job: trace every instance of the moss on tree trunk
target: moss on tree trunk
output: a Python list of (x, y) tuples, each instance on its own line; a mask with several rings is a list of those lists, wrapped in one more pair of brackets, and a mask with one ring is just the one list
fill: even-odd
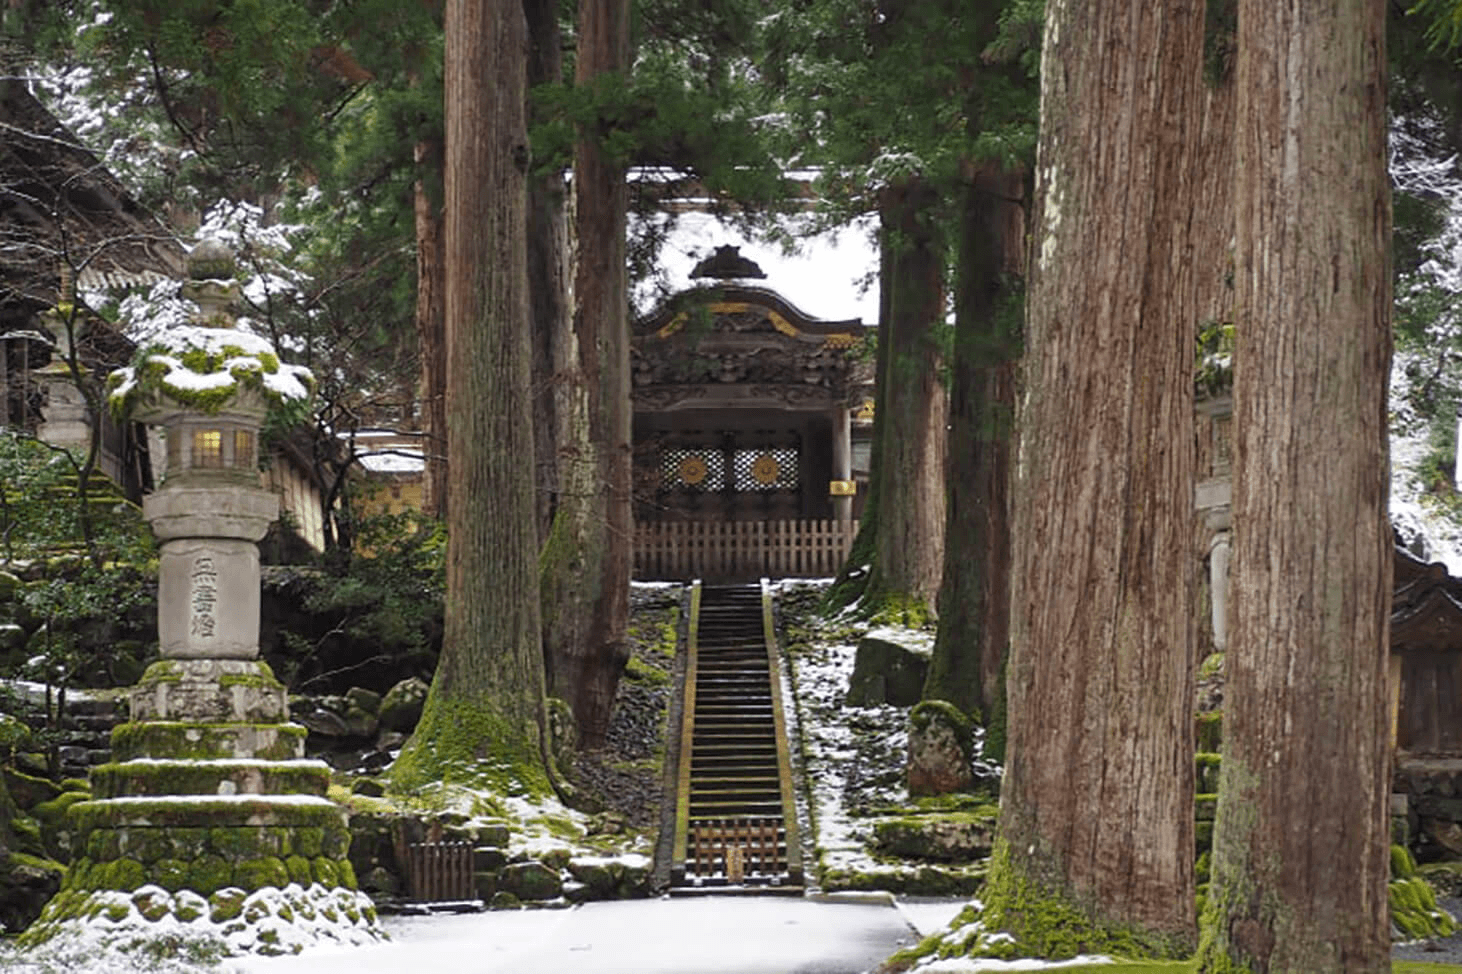
[(393, 787), (410, 791), (432, 781), (502, 780), (509, 774), (531, 791), (546, 791), (539, 741), (544, 702), (532, 469), (533, 437), (528, 403), (531, 399), (527, 274), (524, 253), (528, 151), (526, 131), (526, 27), (521, 6), (452, 4), (446, 27), (446, 318), (448, 357), (447, 411), (450, 428), (447, 577), (443, 649), (419, 725), (393, 769)]
[(1232, 590), (1218, 812), (1199, 966), (1203, 971), (1327, 972), (1385, 970), (1390, 954), (1387, 902), (1390, 729), (1386, 639), (1391, 594), (1392, 536), (1387, 520), (1387, 384), (1391, 349), (1390, 196), (1386, 164), (1385, 6), (1378, 2), (1293, 5), (1240, 0), (1237, 79), (1234, 426), (1235, 454)]
[(1164, 954), (1189, 948), (1194, 938), (1193, 651), (1189, 617), (1193, 579), (1193, 413), (1194, 257), (1188, 251), (1194, 169), (1189, 163), (1202, 104), (1201, 61), (1204, 8), (1198, 0), (1147, 7), (1104, 1), (1047, 4), (1044, 61), (1062, 70), (1042, 72), (1041, 115), (1014, 516), (1007, 750), (1000, 823), (1000, 851), (984, 899), (991, 918), (1015, 936), (1023, 952), (1068, 954), (1079, 943), (1050, 941), (1051, 918), (1080, 929), (1079, 944)]

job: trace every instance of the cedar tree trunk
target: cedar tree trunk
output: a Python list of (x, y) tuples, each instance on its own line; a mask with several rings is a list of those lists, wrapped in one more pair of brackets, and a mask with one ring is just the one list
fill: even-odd
[[(567, 237), (565, 218), (565, 184), (560, 172), (534, 174), (529, 181), (528, 228), (528, 267), (532, 328), (537, 528), (540, 543), (545, 541), (552, 523), (561, 486), (558, 459), (562, 437), (561, 376), (573, 354), (568, 288)], [(530, 42), (529, 87), (562, 81), (562, 56), (557, 3), (550, 0), (524, 0)]]
[(420, 350), (420, 391), (424, 462), (422, 498), (422, 512), (432, 517), (445, 518), (447, 506), (446, 344), (445, 337), (444, 225), (440, 206), (429, 184), (430, 180), (439, 179), (443, 162), (441, 142), (434, 139), (420, 141), (415, 148), (415, 162), (420, 173), (414, 187), (414, 201), (417, 279), (416, 325)]
[(883, 247), (889, 247), (888, 276), (881, 281), (889, 296), (889, 314), (881, 324), (880, 341), (888, 344), (877, 390), (877, 410), (883, 424), (879, 466), (871, 473), (879, 479), (879, 502), (872, 567), (864, 599), (868, 610), (917, 624), (927, 617), (936, 597), (942, 573), (945, 512), (945, 471), (948, 398), (941, 376), (943, 362), (937, 333), (945, 324), (945, 255), (934, 220), (939, 198), (927, 181), (912, 179), (886, 189), (881, 206)]
[(1241, 0), (1238, 44), (1234, 554), (1220, 799), (1200, 968), (1207, 970), (1338, 972), (1381, 971), (1389, 967), (1387, 798), (1389, 790), (1387, 640), (1393, 551), (1387, 519), (1387, 392), (1391, 333), (1390, 212), (1386, 164), (1385, 9), (1380, 0)]
[(924, 699), (941, 699), (987, 718), (999, 708), (1000, 676), (1009, 636), (1010, 539), (1008, 497), (1015, 399), (1015, 366), (1020, 342), (1020, 299), (1017, 285), (1024, 242), (1024, 173), (988, 164), (977, 168), (965, 192), (950, 389), (949, 467), (943, 575), (938, 597), (939, 617), (935, 645), (923, 693)]
[(529, 323), (525, 246), (528, 151), (526, 131), (526, 29), (522, 6), (452, 0), (447, 4), (445, 71), (446, 154), (445, 188), (446, 332), (448, 340), (447, 414), (450, 425), (447, 580), (443, 650), (420, 724), (396, 765), (392, 783), (405, 791), (439, 780), (492, 780), (504, 786), (514, 779), (532, 791), (548, 791), (539, 743), (544, 700), (533, 505), (533, 439), (530, 414)]
[(1155, 5), (1095, 0), (1047, 4), (1042, 64), (1041, 119), (1014, 513), (1007, 761), (997, 841), (985, 894), (987, 927), (1012, 932), (1025, 952), (1055, 957), (1092, 952), (1176, 954), (1190, 949), (1194, 935), (1194, 886), (1192, 586), (1194, 257), (1188, 239), (1194, 174), (1189, 163), (1202, 101), (1201, 58), (1205, 6), (1198, 0)]
[[(611, 156), (604, 143), (615, 122), (606, 119), (579, 132), (574, 173), (575, 271), (573, 319), (579, 366), (567, 379), (574, 432), (560, 451), (562, 495), (542, 560), (544, 623), (550, 692), (572, 706), (580, 741), (590, 748), (604, 743), (619, 677), (629, 656), (627, 631), (633, 531), (631, 481), (631, 418), (626, 229), (627, 193), (624, 162)], [(629, 0), (586, 0), (581, 4), (575, 84), (591, 93), (629, 72)]]

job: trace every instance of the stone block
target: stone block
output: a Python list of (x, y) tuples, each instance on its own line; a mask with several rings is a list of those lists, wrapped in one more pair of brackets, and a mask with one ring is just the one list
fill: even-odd
[(382, 699), (377, 714), (379, 725), (382, 729), (404, 732), (410, 732), (419, 720), (429, 687), (426, 683), (418, 678), (413, 677), (399, 682), (390, 689)]
[(259, 722), (282, 721), (287, 718), (288, 710), (285, 690), (265, 664), (251, 660), (209, 659), (166, 659), (151, 665), (130, 695), (133, 721), (206, 722)]
[(261, 598), (258, 549), (254, 543), (217, 538), (186, 538), (164, 542), (159, 557), (158, 629), (161, 655), (167, 659), (255, 659), (259, 654), (258, 642)]
[(908, 741), (907, 785), (910, 795), (915, 797), (945, 794), (969, 790), (973, 784), (973, 725), (970, 719), (945, 701), (927, 701), (917, 704), (911, 714)]
[(266, 722), (153, 721), (122, 724), (112, 731), (112, 754), (118, 762), (139, 758), (236, 759), (292, 760), (303, 757), (307, 731), (297, 724)]
[(868, 635), (859, 640), (856, 651), (854, 669), (844, 703), (849, 706), (872, 706), (885, 703), (903, 707), (912, 706), (920, 701), (929, 663), (929, 652), (874, 635)]
[(510, 864), (500, 872), (499, 887), (521, 900), (547, 900), (556, 898), (562, 894), (562, 881), (558, 872), (537, 861), (530, 861), (522, 863)]
[(324, 796), (329, 783), (329, 766), (320, 761), (308, 760), (270, 762), (248, 760), (201, 763), (193, 761), (164, 759), (103, 765), (93, 770), (92, 777), (96, 798), (195, 795), (265, 795), (296, 794)]
[(993, 842), (995, 822), (994, 815), (956, 813), (945, 816), (912, 817), (880, 820), (874, 823), (872, 845), (879, 853), (905, 858), (930, 860), (940, 862), (976, 862), (989, 856)]

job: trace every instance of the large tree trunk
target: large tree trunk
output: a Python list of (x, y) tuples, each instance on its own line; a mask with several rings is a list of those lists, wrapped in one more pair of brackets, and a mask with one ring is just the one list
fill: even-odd
[[(624, 162), (611, 156), (603, 142), (609, 131), (607, 122), (580, 132), (576, 148), (574, 183), (575, 244), (574, 325), (579, 369), (566, 377), (572, 409), (570, 441), (560, 449), (562, 495), (543, 557), (543, 590), (550, 692), (571, 704), (582, 743), (591, 748), (604, 742), (618, 681), (630, 651), (626, 637), (633, 534), (631, 482), (631, 414), (627, 268), (625, 244), (627, 197)], [(575, 84), (590, 90), (611, 75), (626, 73), (630, 67), (629, 0), (586, 0), (581, 4)]]
[(445, 236), (448, 357), (447, 411), (450, 428), (447, 577), (444, 645), (421, 722), (393, 770), (393, 785), (406, 791), (439, 780), (471, 780), (486, 774), (503, 786), (514, 779), (535, 792), (548, 790), (540, 752), (543, 682), (533, 505), (531, 417), (523, 405), (530, 397), (527, 276), (524, 254), (528, 155), (526, 128), (526, 29), (521, 6), (451, 0), (446, 13), (445, 102), (447, 129)]
[(1202, 0), (1155, 5), (1096, 0), (1047, 5), (1043, 64), (1062, 68), (1043, 72), (1040, 139), (1014, 518), (1007, 759), (998, 835), (985, 895), (987, 927), (1013, 932), (1023, 949), (1041, 957), (1091, 952), (1183, 952), (1194, 937), (1192, 584), (1194, 264), (1207, 255), (1191, 254), (1191, 145), (1202, 102), (1200, 66), (1204, 16)]
[[(554, 172), (530, 178), (529, 191), (527, 256), (532, 327), (537, 528), (540, 544), (548, 538), (561, 486), (558, 461), (561, 439), (561, 376), (574, 356), (572, 344), (572, 319), (569, 305), (565, 184), (561, 173)], [(552, 0), (524, 0), (530, 43), (528, 74), (530, 87), (562, 81), (562, 55), (557, 3)]]
[[(876, 408), (876, 401), (870, 441), (868, 490), (864, 498), (857, 531), (846, 559), (825, 598), (824, 609), (831, 614), (846, 608), (862, 598), (867, 588), (871, 565), (875, 557), (880, 503), (880, 472), (884, 465), (882, 443), (887, 423), (883, 411)], [(891, 248), (879, 246), (879, 278), (880, 284), (874, 370), (875, 380), (882, 376), (887, 366), (889, 345), (884, 324), (890, 317), (890, 291), (887, 283), (891, 277)]]
[(442, 146), (438, 140), (424, 140), (415, 146), (415, 160), (419, 173), (414, 189), (417, 282), (416, 325), (420, 350), (420, 425), (423, 438), (424, 464), (422, 498), (422, 512), (434, 517), (445, 517), (447, 510), (446, 344), (445, 337), (444, 225), (438, 198), (431, 183), (440, 178), (442, 163)]
[(1009, 636), (1010, 535), (1008, 513), (1008, 486), (1014, 432), (1015, 366), (1020, 344), (1020, 295), (1018, 286), (1024, 237), (1024, 173), (989, 164), (978, 167), (965, 193), (956, 302), (956, 320), (951, 367), (948, 502), (937, 637), (923, 694), (925, 699), (945, 699), (969, 713), (982, 712), (987, 718), (999, 708), (1000, 676)]
[(1386, 167), (1384, 8), (1380, 2), (1242, 0), (1238, 51), (1234, 594), (1226, 672), (1224, 756), (1201, 968), (1266, 972), (1382, 971), (1389, 964), (1386, 813), (1389, 753), (1386, 662), (1392, 555), (1387, 509), (1387, 386), (1390, 352), (1389, 194)]
[(872, 474), (879, 478), (879, 503), (872, 567), (864, 599), (870, 611), (913, 623), (923, 621), (933, 606), (942, 573), (945, 512), (945, 473), (948, 396), (942, 380), (943, 363), (938, 332), (945, 324), (945, 255), (934, 221), (939, 197), (923, 179), (912, 179), (886, 189), (881, 205), (883, 247), (889, 247), (888, 274), (880, 283), (888, 292), (888, 317), (881, 323), (880, 340), (888, 345), (877, 389), (877, 408), (882, 425), (879, 464)]

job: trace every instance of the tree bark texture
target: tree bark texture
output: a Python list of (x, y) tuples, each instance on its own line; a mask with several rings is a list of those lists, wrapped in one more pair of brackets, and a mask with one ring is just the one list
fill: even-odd
[(1385, 9), (1380, 0), (1240, 0), (1238, 49), (1234, 548), (1221, 789), (1201, 965), (1206, 970), (1339, 972), (1387, 970), (1389, 962), (1387, 815), (1389, 745), (1386, 662), (1393, 551), (1387, 515), (1387, 393), (1391, 335), (1390, 209), (1386, 166)]
[[(884, 464), (882, 442), (887, 423), (875, 397), (875, 408), (870, 441), (868, 490), (864, 500), (858, 528), (846, 559), (826, 597), (826, 606), (831, 612), (844, 609), (862, 598), (868, 586), (869, 568), (876, 555), (881, 487), (880, 474)], [(874, 376), (881, 377), (886, 370), (889, 344), (885, 339), (883, 323), (889, 320), (890, 296), (886, 283), (891, 278), (890, 249), (879, 245), (879, 293), (877, 337), (874, 353)]]
[(1016, 282), (1021, 274), (1024, 237), (1024, 172), (988, 164), (977, 168), (964, 199), (951, 372), (947, 501), (943, 571), (938, 600), (938, 629), (923, 698), (947, 700), (969, 713), (980, 712), (987, 718), (995, 711), (1009, 635), (1010, 544), (1008, 490), (1014, 434), (1015, 370), (1020, 341), (1019, 294)]
[(874, 611), (911, 609), (920, 616), (933, 607), (942, 575), (947, 441), (948, 396), (942, 381), (943, 360), (938, 333), (945, 319), (945, 255), (934, 220), (939, 197), (928, 183), (915, 179), (886, 189), (881, 205), (883, 245), (889, 248), (888, 275), (880, 283), (889, 293), (889, 313), (880, 326), (880, 343), (887, 343), (883, 369), (878, 378), (877, 407), (883, 427), (878, 469), (879, 505), (872, 569), (865, 597)]
[[(552, 524), (560, 488), (558, 457), (561, 446), (561, 376), (574, 353), (572, 346), (572, 321), (568, 290), (568, 261), (565, 205), (566, 188), (561, 172), (531, 175), (529, 185), (527, 254), (532, 327), (537, 526), (540, 544), (545, 541)], [(548, 0), (524, 0), (530, 43), (528, 77), (529, 87), (562, 81), (561, 37), (557, 4)]]
[[(575, 148), (574, 209), (576, 255), (574, 275), (574, 329), (578, 352), (577, 370), (567, 378), (584, 408), (583, 419), (573, 424), (582, 432), (560, 451), (561, 477), (565, 486), (543, 558), (545, 620), (551, 692), (572, 706), (581, 742), (590, 747), (603, 744), (619, 679), (629, 653), (627, 634), (633, 532), (630, 373), (626, 247), (627, 193), (624, 162), (608, 153), (603, 143), (613, 124), (607, 121), (581, 131)], [(630, 67), (629, 0), (586, 0), (581, 4), (575, 84), (590, 91), (613, 75), (626, 75)]]
[(446, 339), (445, 333), (444, 224), (440, 207), (427, 182), (440, 177), (443, 163), (441, 143), (433, 140), (419, 142), (415, 148), (415, 161), (420, 174), (414, 186), (414, 215), (416, 244), (417, 296), (415, 317), (420, 353), (419, 395), (421, 403), (420, 422), (424, 460), (422, 511), (432, 517), (445, 517), (447, 509)]
[(1036, 192), (1014, 512), (1007, 763), (997, 844), (986, 892), (987, 924), (1010, 931), (1037, 957), (1099, 951), (1169, 953), (1190, 950), (1195, 932), (1194, 891), (1192, 584), (1194, 283), (1191, 244), (1194, 125), (1201, 115), (1204, 3), (1193, 0), (1158, 5), (1102, 0), (1053, 0), (1046, 7)]
[(526, 29), (521, 6), (453, 0), (446, 9), (445, 99), (446, 121), (445, 220), (447, 372), (447, 409), (450, 426), (447, 575), (444, 644), (423, 717), (402, 759), (396, 785), (408, 787), (439, 778), (477, 778), (485, 768), (546, 791), (539, 746), (543, 683), (533, 504), (533, 438), (530, 413), (529, 318), (525, 248), (528, 149), (526, 133)]

